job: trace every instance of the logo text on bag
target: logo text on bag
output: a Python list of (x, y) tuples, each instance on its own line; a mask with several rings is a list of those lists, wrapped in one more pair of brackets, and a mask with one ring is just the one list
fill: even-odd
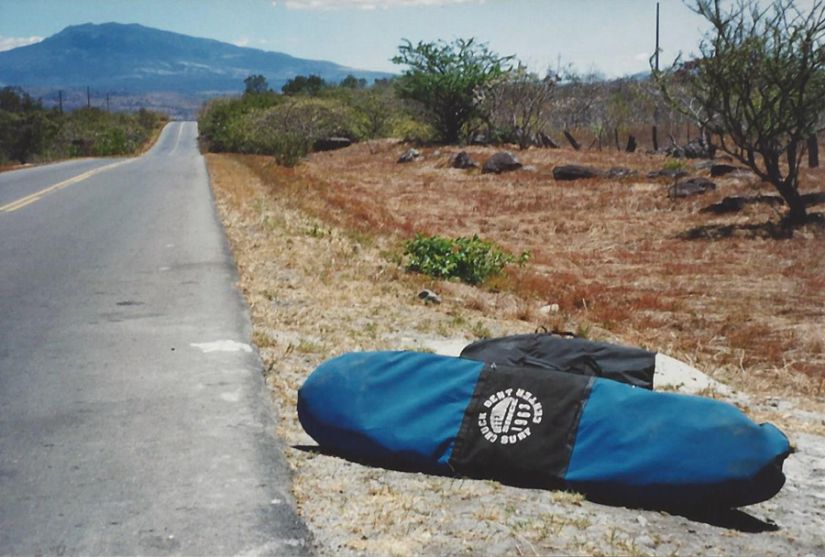
[(483, 404), (483, 408), (478, 417), (478, 423), (481, 433), (487, 441), (504, 445), (514, 444), (525, 439), (531, 435), (530, 426), (541, 422), (543, 414), (542, 405), (532, 393), (523, 389), (508, 388), (497, 392), (486, 399)]

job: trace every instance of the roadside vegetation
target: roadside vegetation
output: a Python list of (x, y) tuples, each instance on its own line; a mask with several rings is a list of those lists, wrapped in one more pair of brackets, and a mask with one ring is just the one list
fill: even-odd
[(663, 133), (676, 142), (697, 131), (679, 111), (669, 109), (653, 81), (626, 79), (605, 82), (599, 75), (580, 75), (573, 67), (558, 68), (542, 76), (531, 72), (513, 56), (501, 56), (473, 39), (458, 39), (452, 42), (403, 42), (394, 61), (406, 68), (399, 77), (368, 84), (351, 76), (338, 83), (328, 83), (317, 76), (297, 76), (283, 86), (280, 92), (272, 91), (263, 76), (248, 76), (243, 96), (213, 100), (204, 106), (198, 120), (204, 147), (209, 151), (272, 155), (291, 167), (312, 151), (317, 141), (331, 136), (344, 137), (356, 142), (393, 137), (418, 146), (437, 144), (514, 144), (521, 149), (548, 144), (547, 140), (567, 144), (562, 132), (567, 131), (586, 148), (624, 150), (629, 135), (650, 139), (650, 116), (658, 106)]
[(57, 109), (45, 109), (41, 103), (19, 88), (6, 87), (0, 90), (0, 166), (50, 161), (75, 157), (125, 155), (137, 153), (153, 140), (167, 119), (164, 115), (144, 110), (133, 113), (114, 113), (95, 108), (86, 108), (64, 113)]
[[(499, 276), (507, 264), (513, 263), (515, 257), (491, 242), (482, 240), (476, 235), (451, 239), (438, 236), (426, 236), (419, 234), (405, 244), (404, 253), (407, 259), (406, 270), (422, 273), (434, 278), (443, 279), (455, 278), (472, 285), (478, 285), (492, 277)], [(522, 262), (529, 260), (529, 253), (524, 252), (521, 257)]]
[(405, 136), (421, 126), (402, 110), (389, 82), (378, 82), (367, 88), (365, 82), (350, 78), (337, 85), (328, 84), (318, 76), (298, 76), (284, 85), (282, 94), (270, 91), (263, 76), (250, 76), (246, 81), (246, 91), (241, 97), (217, 99), (206, 104), (199, 117), (199, 127), (202, 143), (208, 151), (273, 155), (281, 165), (294, 166), (321, 140), (332, 137), (358, 141), (399, 134)]
[[(648, 80), (607, 81), (562, 70), (537, 77), (511, 56), (500, 56), (474, 40), (424, 43), (403, 42), (395, 61), (406, 68), (398, 78), (370, 85), (352, 78), (332, 85), (315, 76), (298, 76), (276, 94), (261, 76), (250, 76), (244, 96), (212, 101), (201, 112), (202, 141), (209, 150), (253, 155), (243, 160), (274, 192), (297, 187), (300, 210), (359, 238), (390, 238), (387, 259), (422, 275), (422, 287), (453, 278), (480, 287), (467, 305), (492, 317), (513, 317), (536, 326), (610, 336), (675, 354), (742, 386), (822, 395), (825, 390), (825, 342), (820, 325), (825, 296), (822, 216), (812, 208), (823, 201), (821, 169), (804, 167), (802, 157), (819, 131), (825, 99), (820, 90), (825, 4), (817, 3), (812, 15), (797, 13), (788, 0), (777, 0), (770, 6), (747, 2), (727, 13), (707, 0), (698, 0), (693, 7), (713, 24), (698, 60), (682, 62)], [(526, 169), (498, 175), (450, 167), (460, 151), (481, 162), (503, 147), (516, 150)], [(713, 189), (684, 199), (672, 193), (684, 173), (706, 181), (720, 162), (734, 172), (713, 178)], [(572, 164), (598, 169), (594, 177), (572, 183), (554, 180), (556, 168)], [(310, 154), (331, 136), (362, 144), (338, 152)], [(652, 120), (671, 148), (654, 150)], [(488, 297), (512, 293), (519, 300), (504, 307)], [(397, 163), (412, 144), (419, 150), (411, 165)], [(689, 160), (689, 137), (699, 162)]]
[[(699, 61), (680, 63), (650, 79), (606, 80), (561, 68), (542, 76), (472, 40), (402, 44), (397, 59), (405, 71), (394, 80), (369, 85), (351, 78), (332, 85), (315, 76), (299, 76), (275, 93), (261, 76), (250, 76), (244, 96), (211, 101), (201, 113), (201, 133), (216, 199), (240, 269), (240, 285), (251, 307), (254, 336), (282, 417), (278, 432), (285, 441), (298, 509), (316, 536), (316, 549), (321, 555), (481, 553), (695, 555), (715, 546), (730, 554), (802, 554), (818, 544), (812, 511), (820, 484), (799, 472), (817, 460), (825, 427), (825, 227), (820, 216), (825, 169), (802, 164), (810, 136), (818, 134), (821, 112), (815, 88), (785, 104), (775, 101), (805, 62), (806, 44), (821, 47), (819, 34), (807, 41), (783, 36), (783, 29), (804, 35), (804, 22), (786, 10), (791, 26), (769, 16), (775, 32), (768, 40), (747, 34), (752, 27), (765, 36), (765, 12), (743, 10), (718, 17), (722, 32), (734, 25), (734, 36), (715, 49), (711, 33)], [(756, 420), (774, 422), (802, 446), (789, 477), (796, 487), (770, 502), (749, 508), (746, 517), (769, 525), (759, 536), (741, 535), (729, 524), (717, 529), (668, 514), (593, 505), (577, 495), (384, 470), (298, 448), (311, 443), (294, 413), (297, 390), (310, 372), (324, 360), (351, 350), (452, 350), (480, 338), (540, 330), (570, 331), (581, 336), (645, 347), (689, 363), (732, 389), (722, 393), (709, 386), (701, 395), (731, 400)], [(513, 150), (523, 167), (509, 172), (485, 172), (479, 167), (502, 150)], [(802, 219), (762, 164), (769, 163), (806, 203)], [(752, 104), (769, 120), (730, 128), (740, 117), (725, 110)], [(780, 68), (782, 73), (759, 80), (760, 92), (735, 89), (744, 74)], [(679, 197), (673, 188), (691, 178), (714, 182), (702, 194)], [(725, 104), (700, 95), (724, 79), (734, 80)], [(595, 171), (576, 181), (556, 179), (556, 169), (573, 165)], [(326, 152), (337, 136), (349, 147)], [(696, 10), (710, 10), (716, 3), (699, 1)], [(737, 133), (753, 144), (735, 142)]]

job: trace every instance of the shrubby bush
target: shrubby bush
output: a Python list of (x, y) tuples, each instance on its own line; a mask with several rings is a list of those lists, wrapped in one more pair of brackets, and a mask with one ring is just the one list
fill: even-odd
[[(439, 236), (426, 236), (420, 234), (406, 243), (404, 254), (407, 259), (406, 270), (423, 273), (432, 277), (444, 279), (455, 278), (472, 285), (477, 285), (494, 276), (500, 274), (506, 265), (515, 261), (515, 257), (492, 242), (482, 240), (476, 235), (451, 239)], [(522, 254), (522, 260), (528, 258), (527, 254)]]
[(265, 93), (261, 94), (247, 94), (237, 98), (220, 98), (209, 101), (201, 111), (198, 122), (200, 136), (207, 149), (214, 152), (246, 152), (241, 149), (247, 142), (246, 135), (252, 132), (244, 129), (245, 122), (241, 120), (250, 113), (268, 109), (278, 105), (283, 100), (282, 96), (275, 93)]
[(106, 156), (131, 154), (136, 152), (151, 139), (154, 133), (167, 120), (162, 115), (144, 110), (134, 114), (126, 113), (111, 113), (95, 108), (84, 108), (64, 115), (61, 128), (57, 135), (54, 156)]
[(324, 98), (307, 96), (273, 97), (269, 106), (261, 106), (249, 102), (245, 97), (235, 99), (221, 99), (210, 102), (202, 112), (199, 123), (202, 137), (211, 151), (228, 151), (249, 154), (263, 154), (275, 156), (279, 163), (292, 166), (307, 154), (317, 139), (335, 136), (361, 140), (364, 136), (363, 124), (356, 109), (335, 98)]
[(95, 108), (80, 109), (69, 113), (62, 113), (56, 109), (47, 109), (20, 88), (7, 87), (0, 90), (0, 164), (21, 163), (79, 156), (100, 156), (133, 154), (141, 148), (167, 120), (165, 116), (158, 113), (142, 110), (136, 113), (111, 113)]
[(330, 137), (346, 137), (355, 141), (392, 135), (406, 137), (408, 130), (418, 130), (413, 134), (425, 139), (432, 135), (426, 126), (419, 124), (406, 115), (389, 82), (380, 82), (366, 89), (360, 81), (346, 80), (340, 87), (326, 84), (308, 89), (300, 85), (313, 82), (296, 78), (291, 81), (290, 94), (281, 95), (273, 92), (246, 94), (240, 97), (215, 99), (205, 105), (198, 118), (201, 139), (208, 150), (216, 152), (230, 152), (272, 155), (282, 164), (295, 165), (309, 152), (317, 140)]

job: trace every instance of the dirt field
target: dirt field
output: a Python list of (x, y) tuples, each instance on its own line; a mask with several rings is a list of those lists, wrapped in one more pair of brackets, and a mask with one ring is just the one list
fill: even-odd
[[(297, 424), (294, 396), (303, 379), (323, 360), (348, 350), (427, 348), (446, 342), (469, 342), (478, 337), (524, 332), (544, 326), (645, 346), (685, 360), (738, 390), (737, 402), (756, 420), (778, 423), (801, 450), (788, 461), (789, 484), (777, 498), (739, 513), (702, 520), (592, 504), (572, 494), (521, 490), (491, 482), (465, 481), (374, 469), (298, 448), (287, 449), (295, 474), (294, 496), (315, 535), (320, 554), (500, 554), (515, 551), (521, 554), (815, 554), (825, 551), (820, 532), (824, 529), (825, 385), (825, 229), (813, 224), (781, 240), (766, 223), (778, 220), (775, 207), (751, 204), (738, 214), (714, 216), (698, 210), (729, 195), (773, 194), (769, 187), (747, 177), (717, 179), (718, 191), (680, 201), (667, 198), (668, 178), (647, 179), (646, 174), (666, 164), (662, 157), (608, 153), (538, 150), (515, 154), (531, 168), (497, 176), (448, 168), (448, 159), (458, 148), (423, 149), (423, 159), (403, 166), (394, 162), (407, 147), (386, 141), (315, 155), (296, 169), (281, 168), (265, 157), (208, 156), (213, 186), (241, 273), (241, 286), (253, 311), (254, 339), (269, 370), (268, 378), (281, 415), (279, 434), (292, 448), (313, 444)], [(479, 288), (407, 274), (400, 263), (401, 241), (416, 232), (481, 236), (498, 242), (514, 253), (530, 250), (531, 262)], [(584, 163), (604, 168), (623, 165), (639, 172), (634, 178), (554, 182), (551, 168), (562, 163)], [(423, 286), (439, 292), (445, 303), (425, 306), (415, 296)], [(825, 172), (806, 171), (803, 190), (817, 191)], [(481, 163), (494, 150), (472, 147), (470, 154)]]

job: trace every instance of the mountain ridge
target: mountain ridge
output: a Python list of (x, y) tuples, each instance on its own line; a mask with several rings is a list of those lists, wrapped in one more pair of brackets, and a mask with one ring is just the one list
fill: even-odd
[(264, 75), (273, 89), (278, 90), (288, 80), (297, 75), (319, 75), (327, 81), (338, 82), (349, 74), (372, 81), (392, 74), (350, 68), (329, 61), (301, 59), (284, 53), (238, 46), (208, 38), (200, 38), (132, 23), (108, 23), (99, 24), (86, 23), (70, 26), (40, 42), (0, 52), (0, 86), (17, 86), (40, 93), (51, 90), (91, 88), (122, 95), (138, 95), (168, 93), (201, 98), (242, 92), (243, 80), (254, 73)]

